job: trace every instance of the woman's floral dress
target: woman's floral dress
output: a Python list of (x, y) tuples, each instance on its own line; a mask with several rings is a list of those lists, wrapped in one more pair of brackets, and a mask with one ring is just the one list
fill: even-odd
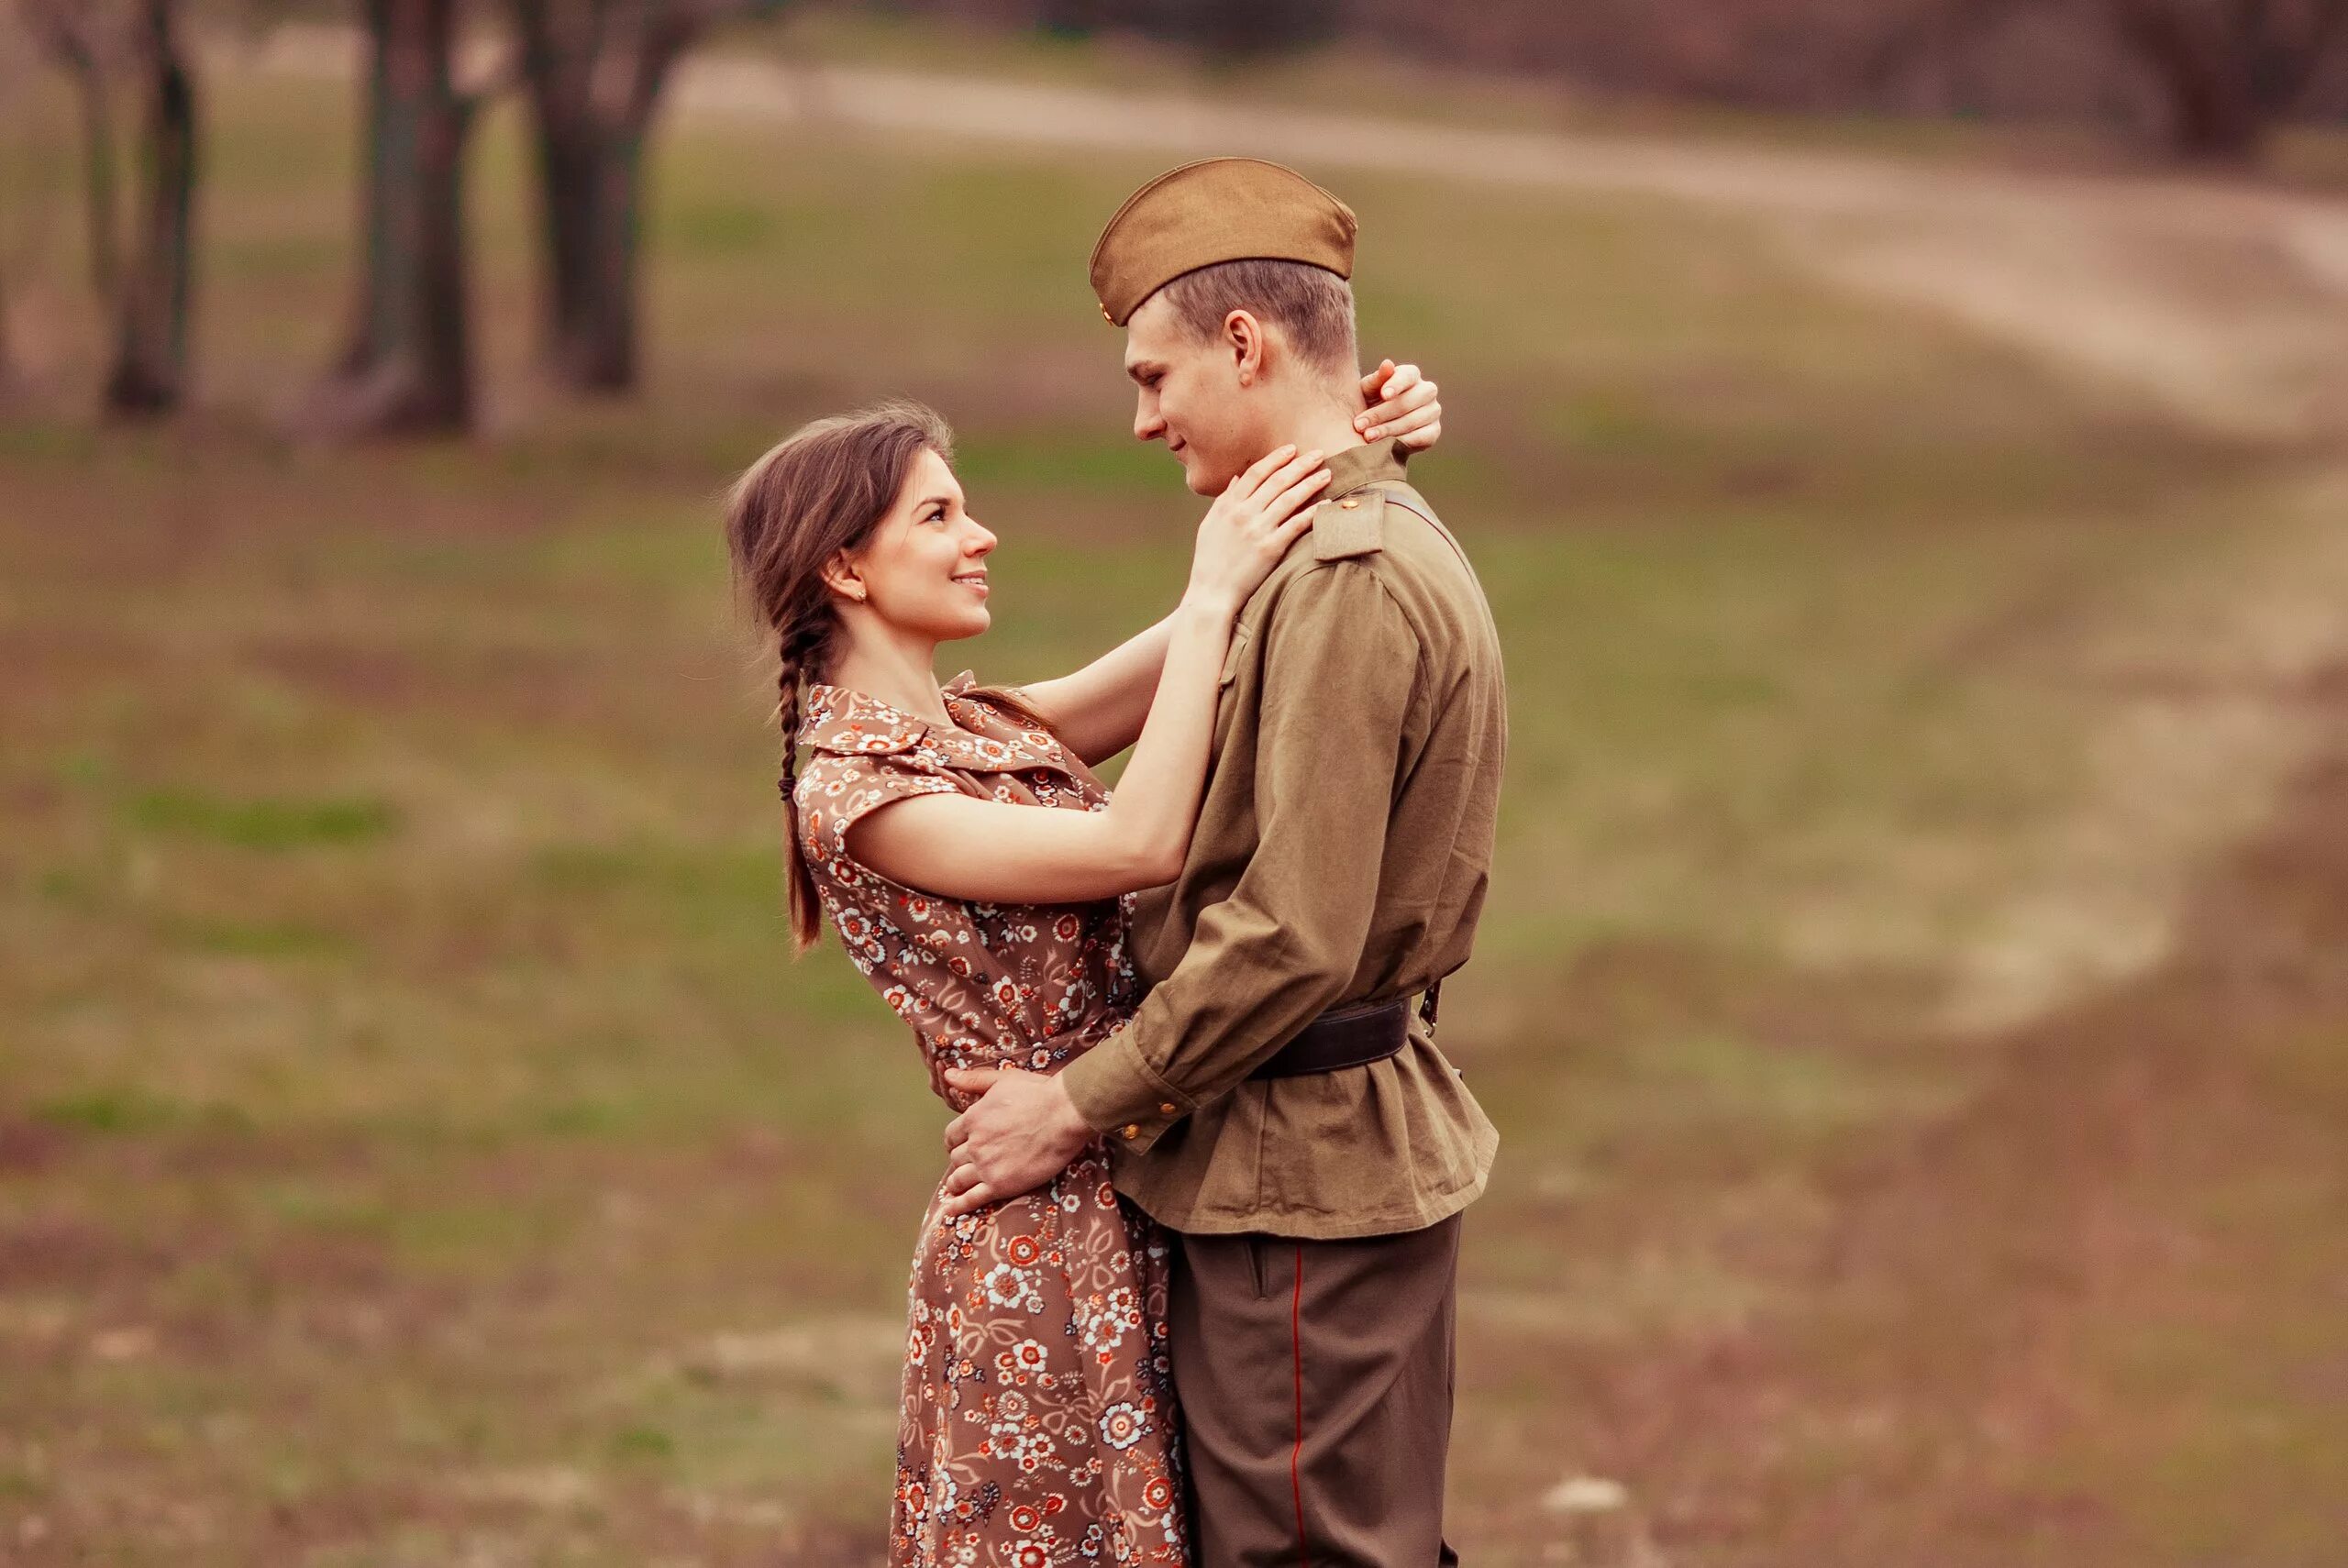
[[(1177, 1424), (1164, 1328), (1168, 1246), (1148, 1220), (1116, 1198), (1097, 1141), (1046, 1188), (947, 1223), (939, 1220), (942, 1184), (925, 1219), (912, 1269), (891, 1564), (1044, 1568), (1096, 1563), (1187, 1564)], [(1051, 809), (1102, 810), (1108, 790), (1056, 737), (964, 672), (944, 689), (956, 730), (941, 729), (862, 693), (822, 684), (811, 689), (797, 738), (814, 749), (796, 788), (802, 846), (825, 905), (852, 960), (913, 1029), (936, 1091), (958, 1111), (969, 1099), (945, 1088), (943, 1071), (955, 1067), (1055, 1068), (1124, 1024), (1138, 997), (1126, 940), (1129, 899), (1054, 907), (969, 903), (914, 891), (854, 861), (845, 849), (848, 826), (876, 807), (914, 795), (951, 792)]]

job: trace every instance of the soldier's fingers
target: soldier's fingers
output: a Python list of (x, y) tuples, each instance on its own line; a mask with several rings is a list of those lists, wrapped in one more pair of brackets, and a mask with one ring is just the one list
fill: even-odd
[(941, 1207), (941, 1219), (956, 1219), (983, 1208), (993, 1201), (992, 1190), (982, 1181), (949, 1198)]
[(980, 1177), (976, 1166), (969, 1163), (961, 1163), (954, 1165), (949, 1171), (945, 1180), (945, 1187), (949, 1196), (960, 1193), (978, 1184)]
[(949, 1121), (945, 1131), (945, 1144), (949, 1153), (958, 1150), (970, 1137), (970, 1130), (968, 1124), (968, 1114), (964, 1113)]

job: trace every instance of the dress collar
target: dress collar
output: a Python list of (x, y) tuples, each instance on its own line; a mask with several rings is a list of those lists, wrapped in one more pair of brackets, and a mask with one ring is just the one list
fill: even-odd
[(973, 671), (964, 670), (940, 689), (958, 727), (942, 727), (858, 690), (820, 683), (809, 686), (797, 741), (814, 749), (846, 755), (915, 754), (921, 759), (968, 770), (999, 772), (1024, 767), (1047, 767), (1075, 776), (1073, 760), (1052, 734), (986, 698), (989, 689), (978, 685)]

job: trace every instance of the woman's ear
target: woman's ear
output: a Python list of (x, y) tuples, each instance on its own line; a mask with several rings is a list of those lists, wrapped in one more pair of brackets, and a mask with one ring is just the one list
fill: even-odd
[(836, 553), (821, 569), (820, 574), (826, 585), (834, 594), (854, 602), (864, 602), (869, 592), (859, 572), (845, 551)]
[(1235, 309), (1224, 318), (1224, 334), (1227, 351), (1232, 355), (1234, 367), (1241, 385), (1249, 386), (1264, 373), (1265, 337), (1263, 325), (1246, 309)]

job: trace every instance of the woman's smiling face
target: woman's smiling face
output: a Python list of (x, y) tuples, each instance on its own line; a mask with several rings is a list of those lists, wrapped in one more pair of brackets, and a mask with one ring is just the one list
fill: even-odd
[(943, 642), (975, 636), (991, 624), (986, 560), (997, 538), (967, 512), (962, 490), (946, 461), (934, 449), (922, 451), (890, 513), (878, 525), (868, 545), (852, 558), (872, 612), (894, 628)]

